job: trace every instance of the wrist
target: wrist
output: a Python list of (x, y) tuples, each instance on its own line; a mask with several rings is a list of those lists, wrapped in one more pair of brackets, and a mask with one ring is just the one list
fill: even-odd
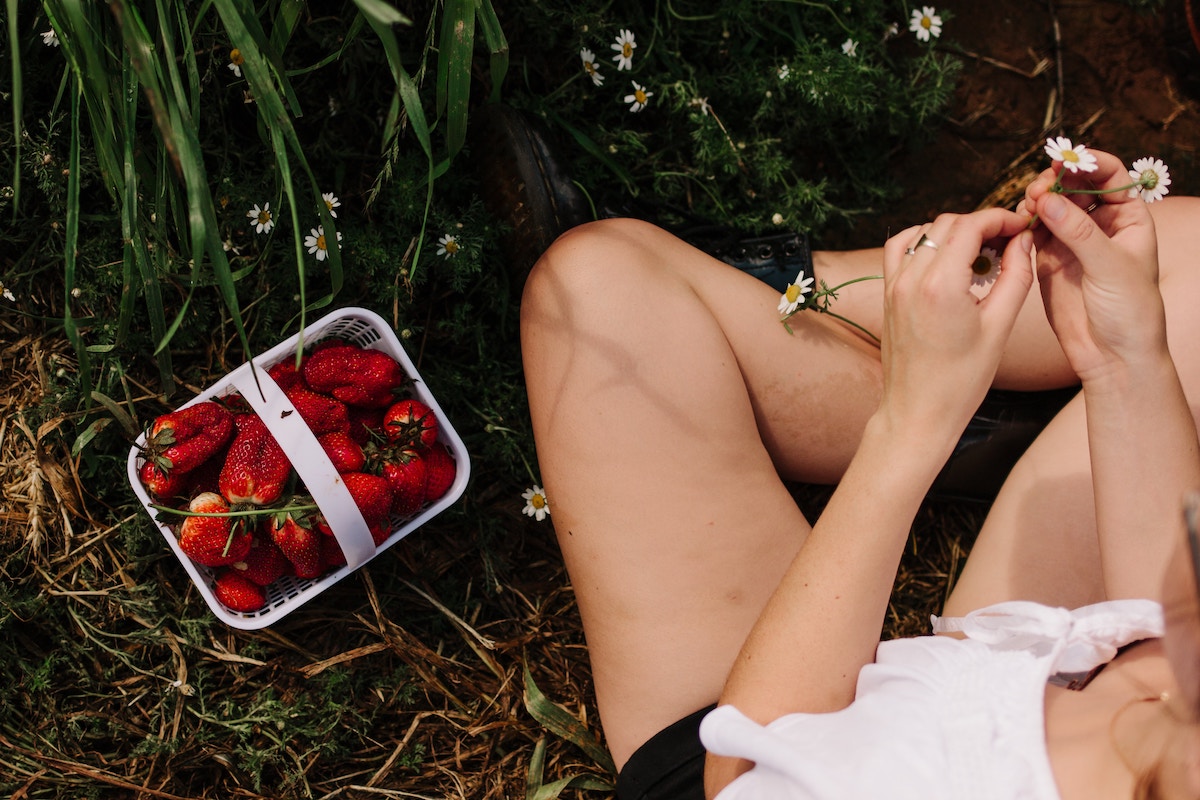
[(890, 476), (909, 478), (920, 484), (922, 493), (926, 491), (951, 454), (962, 432), (962, 426), (947, 425), (946, 416), (929, 413), (899, 414), (885, 402), (869, 420), (864, 431), (860, 452), (871, 453), (888, 466), (885, 471)]

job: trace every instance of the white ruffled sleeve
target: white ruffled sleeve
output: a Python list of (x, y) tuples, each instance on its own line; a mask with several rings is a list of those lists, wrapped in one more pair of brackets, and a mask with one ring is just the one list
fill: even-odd
[(1040, 656), (1055, 652), (1053, 668), (1061, 672), (1084, 672), (1112, 659), (1120, 647), (1142, 639), (1161, 637), (1163, 630), (1162, 607), (1155, 601), (1130, 599), (1104, 602), (1082, 607), (1071, 611), (1027, 601), (1012, 601), (996, 604), (971, 612), (964, 617), (931, 618), (934, 633), (961, 632), (969, 639), (986, 644), (1000, 650), (1025, 650)]

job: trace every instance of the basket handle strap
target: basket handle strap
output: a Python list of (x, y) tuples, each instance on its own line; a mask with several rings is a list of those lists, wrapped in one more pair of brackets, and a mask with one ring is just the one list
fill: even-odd
[(352, 570), (374, 557), (376, 550), (368, 525), (341, 477), (315, 436), (280, 387), (260, 365), (257, 369), (257, 385), (249, 362), (243, 364), (228, 375), (229, 380), (259, 416), (280, 445), (329, 524)]

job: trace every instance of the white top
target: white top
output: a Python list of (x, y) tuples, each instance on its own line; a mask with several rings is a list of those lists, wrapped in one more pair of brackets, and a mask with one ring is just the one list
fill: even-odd
[(964, 618), (932, 618), (934, 632), (961, 631), (967, 639), (930, 635), (880, 643), (875, 662), (860, 670), (854, 703), (841, 711), (822, 714), (794, 713), (760, 726), (729, 704), (716, 708), (703, 719), (699, 735), (709, 752), (752, 760), (756, 766), (727, 785), (717, 800), (857, 800), (889, 800), (1060, 799), (1045, 746), (1044, 697), (1047, 680), (1056, 673), (1085, 672), (1112, 659), (1121, 645), (1162, 635), (1162, 606), (1146, 599), (1103, 602), (1072, 611), (1024, 601), (1005, 602), (972, 612)]

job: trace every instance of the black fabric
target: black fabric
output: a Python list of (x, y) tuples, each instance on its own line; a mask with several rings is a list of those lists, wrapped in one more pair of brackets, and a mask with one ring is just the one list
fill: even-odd
[(714, 704), (691, 714), (659, 732), (634, 752), (619, 774), (616, 789), (616, 800), (704, 800), (703, 777), (705, 750), (699, 738), (699, 723), (707, 713), (715, 708)]

